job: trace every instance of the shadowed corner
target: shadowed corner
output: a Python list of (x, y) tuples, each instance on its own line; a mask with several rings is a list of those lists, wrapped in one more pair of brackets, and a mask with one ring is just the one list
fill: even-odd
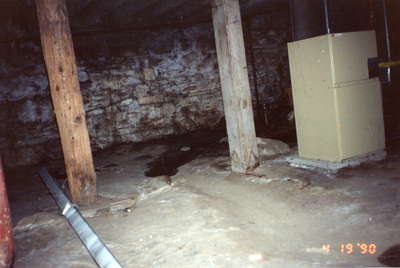
[(381, 263), (390, 267), (400, 267), (400, 244), (398, 244), (393, 246), (392, 246), (386, 250), (378, 257), (378, 261)]

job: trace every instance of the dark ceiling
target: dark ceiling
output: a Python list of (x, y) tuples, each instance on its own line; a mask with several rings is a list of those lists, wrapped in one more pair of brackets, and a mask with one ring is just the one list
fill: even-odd
[[(181, 21), (188, 23), (193, 23), (203, 20), (207, 20), (211, 17), (210, 0), (112, 0), (68, 0), (68, 6), (73, 26), (91, 26), (100, 24), (111, 25), (147, 25), (167, 23), (177, 23)], [(264, 9), (273, 4), (285, 2), (285, 0), (241, 0), (242, 12), (246, 14)]]
[[(71, 27), (74, 32), (79, 32), (121, 28), (132, 28), (136, 29), (172, 25), (189, 25), (207, 21), (211, 21), (211, 15), (210, 0), (66, 0), (68, 9)], [(37, 34), (34, 0), (0, 0), (0, 41), (4, 41), (23, 38), (29, 35)], [(253, 14), (262, 12), (277, 5), (287, 5), (288, 0), (240, 0), (243, 16), (249, 16)]]

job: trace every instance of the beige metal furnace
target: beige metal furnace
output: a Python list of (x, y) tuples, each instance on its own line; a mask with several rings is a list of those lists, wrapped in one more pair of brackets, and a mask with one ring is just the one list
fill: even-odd
[(368, 59), (377, 57), (376, 35), (374, 31), (364, 31), (347, 33), (331, 34), (294, 42), (288, 44), (290, 68), (292, 82), (294, 106), (299, 153), (300, 157), (310, 159), (337, 162), (379, 151), (385, 149), (385, 139), (382, 107), (381, 86), (378, 78), (369, 79)]

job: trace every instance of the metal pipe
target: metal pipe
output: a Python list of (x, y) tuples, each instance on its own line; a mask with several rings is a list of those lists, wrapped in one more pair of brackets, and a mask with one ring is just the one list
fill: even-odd
[(62, 212), (62, 214), (67, 220), (100, 268), (118, 268), (122, 267), (120, 264), (105, 245), (82, 216), (74, 204), (72, 204), (65, 194), (55, 182), (54, 180), (45, 168), (43, 168), (38, 171), (40, 176), (52, 195), (56, 202)]
[(329, 34), (331, 33), (330, 24), (329, 11), (328, 4), (328, 0), (323, 0), (324, 6), (324, 13), (326, 29), (326, 33)]
[(11, 267), (12, 263), (13, 255), (13, 237), (11, 220), (10, 211), (6, 188), (5, 183), (5, 179), (3, 170), (2, 166), (1, 157), (0, 158), (0, 267), (6, 268)]
[(292, 21), (293, 33), (294, 37), (293, 40), (297, 41), (318, 36), (326, 34), (326, 28), (324, 16), (324, 9), (321, 0), (291, 0), (290, 5)]
[[(387, 9), (386, 0), (382, 0), (383, 2), (384, 23), (385, 27), (385, 36), (387, 55), (387, 59), (390, 63), (392, 57), (391, 57), (390, 38), (389, 30), (388, 19)], [(391, 80), (391, 69), (390, 65), (387, 69), (388, 81), (390, 84)]]
[(296, 41), (295, 38), (295, 21), (293, 9), (294, 9), (293, 0), (289, 0), (289, 8), (291, 24), (292, 37), (292, 41)]
[(387, 62), (382, 62), (378, 64), (378, 67), (381, 68), (388, 68), (398, 66), (400, 66), (400, 61), (389, 61)]

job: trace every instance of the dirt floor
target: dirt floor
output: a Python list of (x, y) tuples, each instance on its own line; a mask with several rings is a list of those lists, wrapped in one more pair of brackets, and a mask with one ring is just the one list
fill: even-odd
[[(390, 151), (386, 160), (343, 170), (336, 174), (320, 170), (307, 170), (290, 167), (284, 159), (297, 149), (292, 147), (289, 153), (275, 156), (262, 155), (262, 165), (250, 175), (230, 174), (230, 163), (226, 143), (214, 143), (211, 147), (177, 140), (165, 142), (151, 143), (140, 146), (122, 145), (101, 153), (95, 157), (100, 198), (96, 206), (80, 208), (88, 221), (124, 267), (333, 267), (400, 266), (400, 153)], [(24, 169), (17, 174), (11, 174), (8, 181), (11, 206), (15, 227), (14, 231), (16, 246), (15, 267), (97, 267), (59, 211), (54, 202), (38, 177)], [(49, 168), (61, 186), (65, 184), (64, 175), (56, 165)]]

